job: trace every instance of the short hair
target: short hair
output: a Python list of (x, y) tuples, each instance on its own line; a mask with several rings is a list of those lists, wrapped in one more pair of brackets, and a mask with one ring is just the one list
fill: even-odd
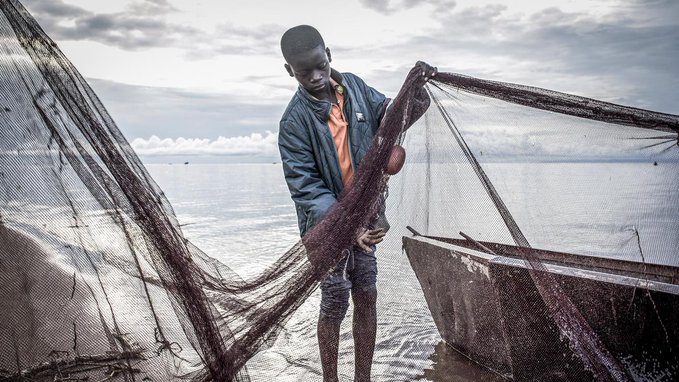
[(281, 38), (281, 50), (286, 62), (295, 55), (312, 50), (321, 44), (325, 49), (325, 44), (319, 32), (314, 27), (307, 25), (300, 25), (289, 29), (285, 32)]

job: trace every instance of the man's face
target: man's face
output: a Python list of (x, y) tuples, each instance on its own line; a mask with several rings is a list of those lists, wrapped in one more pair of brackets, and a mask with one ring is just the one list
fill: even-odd
[(315, 96), (323, 93), (330, 88), (330, 66), (331, 58), (329, 49), (325, 48), (325, 50), (321, 44), (315, 48), (303, 53), (297, 55), (289, 60), (285, 67), (290, 75), (296, 78), (300, 85)]

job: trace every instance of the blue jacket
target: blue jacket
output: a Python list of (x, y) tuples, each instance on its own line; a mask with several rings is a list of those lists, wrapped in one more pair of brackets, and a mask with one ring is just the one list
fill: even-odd
[[(344, 186), (336, 147), (328, 123), (331, 107), (331, 102), (316, 99), (300, 86), (290, 102), (280, 121), (278, 142), (285, 178), (296, 208), (299, 228), (302, 236), (312, 227), (320, 221), (342, 192)], [(350, 73), (340, 73), (332, 69), (331, 77), (345, 88), (344, 114), (349, 124), (349, 142), (352, 162), (355, 171), (366, 154), (385, 111), (388, 101), (384, 95), (367, 85), (358, 77)]]

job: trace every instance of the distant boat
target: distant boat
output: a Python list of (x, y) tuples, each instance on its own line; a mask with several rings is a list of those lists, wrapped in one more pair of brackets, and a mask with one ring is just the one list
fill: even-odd
[(593, 377), (560, 334), (528, 272), (527, 262), (522, 259), (522, 251), (528, 251), (546, 265), (547, 271), (554, 274), (565, 294), (573, 301), (588, 323), (614, 355), (643, 376), (664, 375), (672, 379), (677, 377), (679, 359), (679, 267), (647, 264), (604, 258), (598, 258), (492, 243), (448, 238), (416, 236), (403, 238), (405, 251), (418, 279), (435, 323), (444, 341), (453, 348), (483, 366), (515, 381), (578, 380), (593, 380)]
[(184, 165), (188, 165), (189, 164), (188, 160), (187, 162), (184, 162)]

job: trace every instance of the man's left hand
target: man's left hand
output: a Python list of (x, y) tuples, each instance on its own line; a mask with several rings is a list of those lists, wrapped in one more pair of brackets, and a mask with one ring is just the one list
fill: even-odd
[(373, 229), (375, 230), (362, 229), (356, 240), (356, 243), (361, 249), (367, 253), (371, 253), (373, 251), (371, 247), (383, 241), (386, 234), (383, 229)]

